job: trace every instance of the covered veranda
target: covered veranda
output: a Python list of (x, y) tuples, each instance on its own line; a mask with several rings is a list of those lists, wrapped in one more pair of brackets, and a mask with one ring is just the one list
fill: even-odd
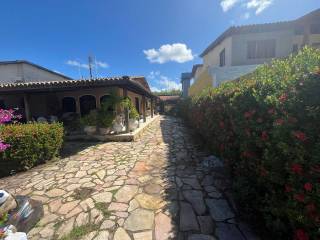
[[(115, 94), (118, 96), (129, 97), (134, 104), (144, 122), (146, 122), (147, 115), (153, 117), (154, 111), (154, 103), (155, 96), (152, 94), (146, 81), (143, 77), (131, 77), (125, 76), (116, 78), (100, 78), (89, 80), (78, 80), (56, 81), (44, 82), (24, 83), (6, 84), (0, 86), (0, 100), (2, 107), (7, 109), (12, 108), (18, 108), (26, 122), (36, 120), (40, 117), (44, 117), (55, 116), (59, 118), (65, 113), (73, 113), (77, 114), (81, 117), (87, 114), (92, 110), (101, 108), (102, 102), (107, 101), (111, 94)], [(122, 109), (118, 108), (114, 110), (118, 113), (123, 111), (125, 118), (126, 128), (128, 132), (129, 113), (127, 109)]]

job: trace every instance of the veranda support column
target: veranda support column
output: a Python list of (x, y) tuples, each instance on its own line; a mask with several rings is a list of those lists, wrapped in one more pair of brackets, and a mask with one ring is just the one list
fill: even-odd
[[(129, 131), (129, 112), (127, 107), (123, 110), (125, 110), (125, 121), (126, 133), (130, 132)], [(127, 89), (123, 88), (123, 95), (125, 98), (129, 96), (128, 95)]]
[(155, 117), (154, 116), (154, 100), (155, 99), (151, 98), (151, 118)]
[(24, 94), (24, 100), (25, 114), (27, 122), (32, 120), (31, 117), (30, 109), (29, 100), (29, 96), (26, 94)]
[(145, 96), (142, 96), (142, 104), (143, 110), (142, 108), (143, 112), (143, 122), (146, 122), (146, 100)]
[(76, 113), (79, 114), (80, 117), (81, 115), (80, 102), (79, 97), (77, 97), (75, 98), (76, 104)]

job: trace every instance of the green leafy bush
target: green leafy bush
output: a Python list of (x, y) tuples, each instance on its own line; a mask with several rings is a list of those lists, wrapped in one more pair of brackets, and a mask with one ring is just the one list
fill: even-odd
[(94, 110), (90, 111), (90, 113), (80, 118), (80, 124), (83, 126), (97, 126), (98, 120), (98, 115), (97, 110)]
[(270, 64), (259, 67), (255, 72), (237, 81), (226, 83), (215, 89), (208, 89), (190, 101), (180, 103), (180, 112), (205, 140), (214, 153), (221, 157), (229, 168), (233, 177), (233, 189), (240, 208), (252, 223), (262, 230), (262, 236), (267, 236), (267, 239), (319, 239), (320, 235), (320, 124), (320, 51), (306, 47), (300, 53), (283, 60), (275, 60)]
[(26, 124), (16, 124), (2, 125), (0, 129), (0, 139), (11, 145), (5, 151), (0, 153), (0, 177), (8, 175), (13, 171), (21, 171), (29, 169), (36, 165), (40, 164), (55, 157), (58, 154), (63, 142), (63, 126), (59, 123), (50, 124), (44, 123), (30, 123)]
[(127, 98), (123, 98), (123, 100), (121, 100), (120, 106), (124, 108), (128, 108), (129, 112), (129, 118), (132, 119), (137, 119), (139, 116), (139, 114), (136, 108), (129, 97), (125, 97)]

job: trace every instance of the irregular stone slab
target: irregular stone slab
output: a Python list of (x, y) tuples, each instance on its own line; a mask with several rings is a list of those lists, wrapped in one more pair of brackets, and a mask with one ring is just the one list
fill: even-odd
[(81, 226), (85, 225), (89, 223), (89, 214), (84, 212), (83, 212), (79, 214), (76, 218), (75, 226)]
[(145, 185), (144, 191), (149, 194), (156, 194), (161, 193), (159, 192), (163, 189), (162, 188), (160, 185), (156, 184), (150, 184), (146, 186)]
[(131, 240), (131, 239), (127, 233), (123, 228), (118, 228), (115, 233), (114, 236), (113, 240)]
[(214, 224), (212, 220), (211, 216), (198, 216), (198, 220), (200, 227), (201, 233), (204, 234), (212, 234), (214, 231)]
[[(218, 240), (214, 237), (209, 235), (199, 234), (193, 234), (189, 236), (188, 239), (189, 240)], [(231, 240), (233, 240), (233, 238), (228, 239)]]
[(101, 192), (103, 193), (99, 193), (92, 196), (93, 199), (97, 202), (99, 202), (110, 203), (112, 199), (112, 195), (113, 196), (111, 192)]
[(154, 219), (154, 213), (151, 211), (143, 209), (137, 209), (133, 211), (127, 219), (124, 224), (124, 228), (130, 231), (137, 231), (148, 230), (152, 228)]
[(198, 231), (199, 229), (198, 223), (196, 217), (196, 216), (192, 208), (191, 204), (185, 202), (181, 202), (180, 205), (181, 206), (180, 213), (180, 230), (183, 231), (187, 231), (194, 230)]
[(59, 228), (57, 232), (59, 235), (60, 236), (64, 236), (68, 234), (72, 231), (75, 219), (74, 217), (70, 219), (63, 223), (60, 228)]
[(139, 203), (142, 208), (151, 209), (159, 209), (161, 207), (162, 199), (156, 196), (151, 195), (143, 193), (138, 195), (135, 198)]
[(130, 205), (123, 203), (119, 203), (113, 202), (109, 205), (108, 210), (111, 211), (118, 211), (122, 212), (127, 211), (127, 210), (129, 206)]
[(101, 170), (97, 172), (96, 171), (96, 175), (100, 178), (98, 179), (103, 180), (106, 174), (106, 171), (105, 170)]
[(201, 188), (201, 187), (197, 179), (198, 178), (194, 178), (195, 177), (191, 178), (182, 178), (182, 181), (186, 184), (190, 185), (193, 189), (200, 190)]
[(137, 200), (134, 199), (130, 201), (129, 205), (128, 212), (131, 212), (139, 207), (139, 204)]
[(91, 232), (81, 238), (80, 240), (92, 240), (97, 233), (97, 231), (92, 231), (94, 232)]
[(133, 233), (133, 236), (134, 240), (152, 240), (152, 231), (149, 231), (145, 232)]
[(96, 240), (108, 240), (109, 236), (109, 232), (107, 231), (102, 231), (98, 233), (98, 235), (93, 239)]
[(245, 240), (241, 233), (236, 226), (232, 224), (222, 223), (217, 223), (216, 231), (215, 234), (219, 239), (220, 240), (231, 240), (229, 239), (236, 240)]
[(183, 195), (188, 202), (192, 204), (193, 209), (195, 210), (198, 215), (202, 215), (205, 213), (206, 209), (206, 207), (203, 199), (203, 195), (201, 191), (193, 190), (185, 190), (187, 191), (183, 191)]
[(106, 220), (101, 224), (100, 229), (111, 229), (115, 226), (115, 222), (111, 220)]
[(226, 200), (222, 199), (206, 199), (206, 203), (209, 208), (210, 213), (212, 218), (216, 221), (223, 221), (227, 219), (235, 217), (234, 216), (234, 214), (231, 210)]
[(203, 186), (212, 186), (214, 182), (213, 177), (210, 175), (206, 175), (202, 181), (201, 184)]
[(155, 220), (155, 239), (158, 240), (166, 240), (173, 236), (173, 232), (174, 226), (172, 225), (171, 218), (166, 215), (162, 213), (160, 213), (156, 215)]
[(64, 190), (60, 189), (56, 188), (58, 189), (53, 189), (47, 192), (46, 193), (47, 196), (51, 198), (52, 197), (59, 197), (65, 194), (66, 192)]
[(127, 203), (135, 196), (138, 191), (138, 186), (134, 185), (126, 185), (124, 186), (118, 190), (118, 191), (115, 195), (115, 200), (116, 198), (117, 202), (122, 202)]

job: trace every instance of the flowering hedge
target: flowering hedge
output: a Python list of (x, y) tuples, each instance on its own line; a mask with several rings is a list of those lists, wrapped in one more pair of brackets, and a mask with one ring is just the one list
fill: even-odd
[(0, 177), (7, 176), (13, 172), (25, 170), (51, 159), (58, 153), (62, 145), (63, 139), (63, 126), (59, 123), (50, 124), (44, 123), (30, 123), (26, 124), (18, 124), (0, 125), (0, 139), (9, 146), (4, 151), (0, 152)]
[(218, 88), (206, 90), (198, 96), (180, 103), (180, 112), (204, 139), (212, 150), (223, 159), (230, 168), (233, 178), (233, 189), (240, 208), (252, 222), (259, 225), (269, 239), (295, 239), (300, 240), (319, 239), (320, 215), (320, 81), (320, 51), (309, 48), (305, 49), (296, 55), (283, 60), (275, 60), (270, 64), (259, 67), (255, 72), (237, 81), (225, 83)]

